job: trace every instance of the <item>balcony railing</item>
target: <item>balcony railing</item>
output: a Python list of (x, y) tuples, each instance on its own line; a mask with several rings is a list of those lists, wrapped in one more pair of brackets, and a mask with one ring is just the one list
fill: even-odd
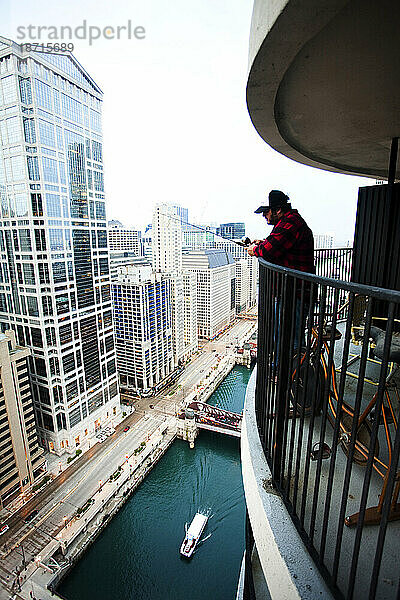
[(398, 592), (399, 536), (400, 531), (399, 476), (400, 431), (398, 427), (400, 378), (397, 364), (400, 360), (400, 324), (395, 317), (399, 314), (400, 292), (349, 283), (351, 264), (351, 249), (343, 249), (341, 255), (331, 251), (319, 251), (317, 258), (317, 275), (306, 274), (270, 264), (260, 259), (258, 358), (255, 406), (260, 440), (273, 477), (273, 481), (308, 549), (334, 594), (341, 598), (394, 598)]

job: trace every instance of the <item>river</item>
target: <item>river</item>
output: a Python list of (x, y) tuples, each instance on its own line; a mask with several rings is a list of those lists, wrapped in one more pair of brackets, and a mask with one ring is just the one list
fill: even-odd
[[(245, 506), (241, 475), (239, 439), (202, 431), (196, 441), (194, 450), (190, 450), (187, 442), (176, 440), (171, 447), (104, 531), (62, 582), (59, 592), (69, 600), (234, 600), (244, 547)], [(210, 404), (238, 412), (242, 410), (245, 392), (250, 373), (247, 368), (236, 366), (209, 400)], [(198, 547), (191, 562), (180, 558), (179, 548), (184, 536), (184, 524), (191, 521), (197, 509), (209, 510), (211, 515), (203, 535), (204, 541)]]

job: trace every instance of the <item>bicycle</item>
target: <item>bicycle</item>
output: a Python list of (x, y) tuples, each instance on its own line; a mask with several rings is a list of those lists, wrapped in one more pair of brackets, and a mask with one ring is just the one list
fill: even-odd
[[(310, 328), (311, 340), (309, 354), (304, 348), (293, 357), (294, 370), (291, 377), (290, 397), (296, 416), (315, 414), (319, 414), (329, 379), (328, 369), (331, 364), (330, 384), (327, 396), (328, 400), (327, 416), (333, 428), (339, 415), (339, 443), (346, 456), (350, 454), (351, 442), (351, 435), (355, 413), (353, 407), (344, 400), (340, 401), (337, 387), (335, 362), (331, 356), (330, 339), (338, 340), (343, 336), (337, 328), (332, 333), (332, 324), (325, 323), (322, 332), (322, 345), (319, 341), (319, 326)], [(393, 333), (389, 354), (390, 369), (385, 381), (381, 417), (385, 432), (385, 439), (388, 451), (388, 462), (379, 459), (379, 442), (376, 438), (372, 466), (383, 480), (382, 489), (377, 506), (366, 509), (365, 524), (379, 524), (391, 465), (392, 451), (392, 444), (389, 426), (392, 423), (396, 433), (398, 422), (390, 392), (392, 389), (399, 404), (400, 402), (399, 390), (394, 377), (399, 370), (400, 356), (400, 336)], [(371, 416), (376, 417), (374, 413), (378, 397), (378, 390), (358, 418), (354, 448), (353, 461), (362, 467), (368, 463), (371, 444), (372, 424)], [(371, 326), (370, 337), (374, 344), (373, 353), (379, 359), (383, 359), (383, 349), (386, 332), (380, 328)], [(398, 499), (400, 488), (400, 471), (398, 471), (390, 509), (389, 520), (400, 520), (400, 506)], [(329, 458), (331, 454), (330, 448), (324, 443), (321, 449), (317, 443), (313, 449), (311, 459), (317, 460), (321, 452), (323, 458)], [(344, 523), (348, 526), (356, 526), (359, 512), (346, 518)], [(306, 387), (313, 393), (305, 394)], [(347, 303), (338, 310), (338, 314), (345, 307)]]

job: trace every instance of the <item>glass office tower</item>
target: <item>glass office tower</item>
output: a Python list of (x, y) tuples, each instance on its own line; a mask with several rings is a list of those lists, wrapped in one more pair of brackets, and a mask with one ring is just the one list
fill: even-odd
[(10, 41), (0, 37), (0, 204), (0, 241), (1, 261), (0, 284), (0, 323), (2, 332), (9, 328), (16, 331), (18, 342), (31, 348), (30, 375), (39, 436), (44, 447), (59, 454), (72, 451), (83, 444), (103, 423), (116, 417), (120, 409), (113, 333), (104, 188), (101, 119), (102, 92), (72, 55), (56, 55), (26, 50)]

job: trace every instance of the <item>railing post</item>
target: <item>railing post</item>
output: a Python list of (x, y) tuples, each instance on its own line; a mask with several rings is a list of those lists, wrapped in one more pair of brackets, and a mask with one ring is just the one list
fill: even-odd
[(294, 292), (294, 280), (285, 273), (284, 279), (283, 294), (281, 298), (277, 298), (277, 308), (280, 312), (279, 318), (280, 322), (279, 340), (275, 355), (278, 359), (278, 373), (276, 403), (274, 430), (274, 447), (272, 471), (274, 481), (277, 482), (280, 480), (282, 464), (282, 454), (284, 431), (284, 426), (287, 396), (287, 384), (291, 359), (289, 351), (291, 338), (292, 318), (292, 304), (295, 300), (293, 296)]

